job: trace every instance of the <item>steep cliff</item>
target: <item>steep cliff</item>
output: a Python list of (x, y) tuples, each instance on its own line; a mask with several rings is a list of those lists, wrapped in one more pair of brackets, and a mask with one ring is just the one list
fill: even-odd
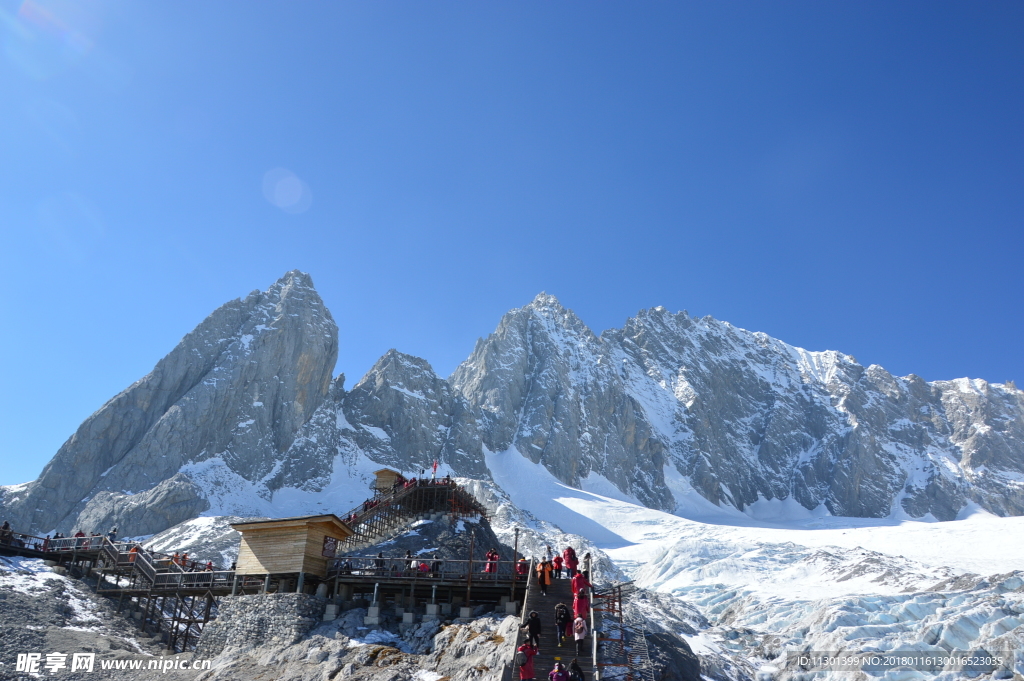
[(3, 509), (13, 525), (41, 531), (87, 529), (104, 530), (117, 525), (137, 535), (156, 532), (206, 511), (208, 491), (189, 474), (189, 466), (217, 464), (249, 482), (269, 480), (298, 431), (327, 397), (337, 352), (337, 327), (307, 275), (293, 270), (264, 292), (257, 291), (219, 307), (156, 365), (152, 372), (106, 403), (80, 426), (34, 482), (5, 491)]

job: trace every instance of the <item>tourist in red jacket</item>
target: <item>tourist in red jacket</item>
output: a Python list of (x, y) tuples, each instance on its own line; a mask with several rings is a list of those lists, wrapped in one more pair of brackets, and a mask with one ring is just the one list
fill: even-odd
[(538, 651), (536, 647), (527, 642), (518, 648), (519, 652), (526, 656), (526, 662), (519, 665), (520, 681), (534, 681), (535, 677), (534, 668), (534, 657)]

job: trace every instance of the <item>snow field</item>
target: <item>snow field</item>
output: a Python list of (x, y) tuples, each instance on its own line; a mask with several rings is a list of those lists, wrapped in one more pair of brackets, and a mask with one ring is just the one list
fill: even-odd
[[(486, 455), (496, 482), (517, 506), (565, 531), (587, 536), (642, 587), (674, 595), (695, 606), (713, 625), (697, 634), (684, 634), (698, 653), (729, 652), (783, 670), (785, 650), (851, 651), (930, 650), (1024, 650), (1024, 573), (1008, 574), (1024, 568), (1024, 517), (1000, 518), (974, 508), (955, 521), (941, 523), (888, 519), (842, 518), (787, 507), (785, 502), (763, 502), (755, 511), (760, 521), (732, 509), (716, 507), (687, 493), (685, 480), (669, 479), (676, 497), (693, 517), (685, 518), (643, 507), (619, 493), (604, 495), (611, 483), (591, 476), (580, 490), (564, 485), (543, 468), (513, 450)], [(878, 678), (934, 678), (934, 674), (893, 672)], [(929, 591), (935, 585), (959, 578), (967, 579), (953, 590)], [(1024, 673), (1024, 660), (1016, 660), (1017, 673)], [(834, 672), (824, 678), (846, 678), (843, 672)], [(985, 582), (976, 576), (1003, 575)]]

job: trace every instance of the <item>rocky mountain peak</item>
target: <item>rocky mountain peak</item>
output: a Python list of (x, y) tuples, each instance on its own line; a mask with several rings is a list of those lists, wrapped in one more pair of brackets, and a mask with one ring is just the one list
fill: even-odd
[(39, 479), (14, 496), (5, 495), (4, 506), (14, 522), (43, 531), (57, 529), (67, 532), (86, 524), (95, 530), (112, 524), (131, 528), (137, 535), (156, 531), (196, 515), (210, 505), (200, 488), (227, 479), (257, 480), (271, 471), (300, 428), (327, 397), (337, 352), (337, 328), (307, 274), (292, 270), (263, 292), (257, 291), (219, 307), (188, 335), (147, 375), (108, 402), (85, 421), (48, 464)]
[(425, 381), (429, 383), (439, 380), (437, 376), (429, 363), (424, 359), (403, 353), (395, 349), (389, 349), (360, 380), (356, 387), (362, 386), (368, 382), (373, 382), (379, 385), (385, 383), (402, 388), (405, 382), (411, 382), (419, 386)]
[(556, 297), (543, 291), (536, 295), (532, 301), (526, 306), (538, 309), (549, 308), (559, 311), (563, 311), (564, 308)]

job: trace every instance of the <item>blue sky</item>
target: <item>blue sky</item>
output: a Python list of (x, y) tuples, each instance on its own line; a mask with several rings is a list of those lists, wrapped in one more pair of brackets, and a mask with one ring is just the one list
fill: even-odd
[(555, 294), (598, 333), (655, 304), (723, 319), (812, 350), (837, 349), (901, 375), (1024, 380), (1021, 264), (1024, 248), (1024, 3), (656, 3), (0, 2), (0, 263), (9, 283), (1, 302), (0, 354), (7, 359), (0, 392), (0, 484), (31, 480), (85, 417), (144, 374), (210, 311), (297, 268), (309, 272), (340, 326), (339, 372), (352, 384), (390, 347), (427, 358), (441, 375), (448, 375), (508, 309), (526, 304), (541, 290)]

